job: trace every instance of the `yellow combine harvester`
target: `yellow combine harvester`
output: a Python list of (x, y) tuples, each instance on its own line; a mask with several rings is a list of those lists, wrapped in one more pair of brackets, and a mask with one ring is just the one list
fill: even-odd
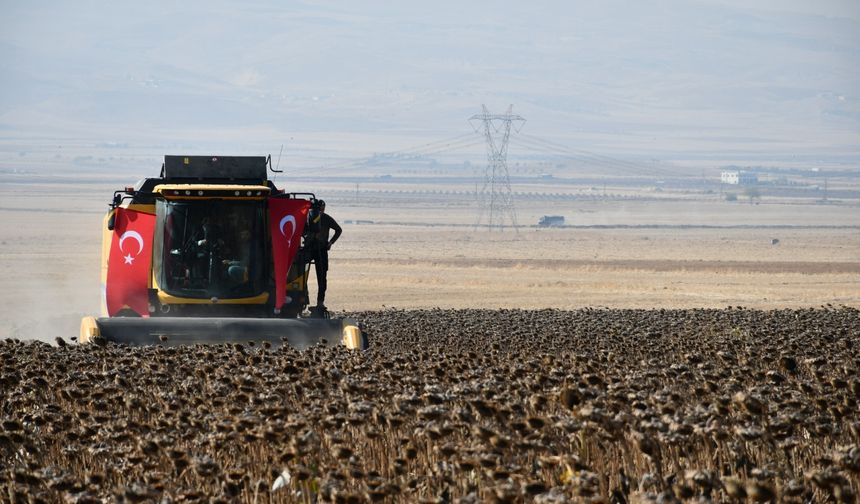
[(286, 193), (267, 178), (267, 169), (271, 169), (271, 158), (261, 157), (166, 156), (160, 177), (141, 180), (135, 186), (116, 191), (104, 224), (102, 261), (103, 317), (83, 317), (79, 342), (113, 342), (133, 345), (250, 342), (286, 344), (302, 349), (317, 344), (342, 344), (349, 348), (366, 349), (367, 339), (355, 322), (348, 319), (330, 319), (326, 310), (312, 310), (312, 317), (303, 317), (309, 301), (307, 282), (313, 258), (310, 248), (320, 209), (313, 193)]

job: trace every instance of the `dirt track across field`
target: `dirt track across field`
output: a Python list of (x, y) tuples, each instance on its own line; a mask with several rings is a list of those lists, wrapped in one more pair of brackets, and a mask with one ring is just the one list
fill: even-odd
[[(860, 262), (830, 262), (786, 261), (769, 262), (755, 261), (716, 261), (636, 260), (607, 260), (603, 261), (562, 259), (477, 259), (461, 258), (443, 259), (386, 259), (386, 263), (395, 266), (425, 266), (429, 268), (504, 268), (559, 271), (575, 269), (595, 269), (670, 272), (694, 271), (698, 272), (771, 273), (797, 273), (811, 275), (823, 274), (860, 273)], [(361, 260), (354, 259), (342, 261), (341, 266), (360, 268), (376, 262), (372, 259)]]

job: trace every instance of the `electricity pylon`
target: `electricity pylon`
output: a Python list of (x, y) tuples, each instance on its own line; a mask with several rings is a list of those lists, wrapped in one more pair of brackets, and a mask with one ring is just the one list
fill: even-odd
[[(480, 226), (483, 215), (487, 214), (487, 227), (491, 230), (495, 229), (504, 230), (508, 217), (513, 228), (517, 230), (517, 222), (507, 164), (507, 156), (508, 142), (513, 124), (515, 132), (519, 132), (525, 122), (523, 117), (512, 114), (512, 105), (510, 105), (505, 114), (491, 114), (485, 105), (481, 105), (484, 111), (469, 118), (469, 122), (475, 131), (483, 135), (486, 141), (488, 162), (484, 175), (482, 190), (477, 194), (479, 209), (476, 227)], [(482, 126), (477, 126), (479, 120)]]

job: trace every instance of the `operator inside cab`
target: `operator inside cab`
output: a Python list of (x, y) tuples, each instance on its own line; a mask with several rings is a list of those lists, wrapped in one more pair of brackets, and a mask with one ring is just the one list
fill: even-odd
[(173, 296), (196, 298), (238, 298), (258, 295), (264, 288), (263, 269), (258, 266), (262, 263), (263, 244), (255, 224), (261, 220), (262, 206), (256, 202), (215, 202), (163, 201), (156, 211), (164, 215), (163, 239), (165, 252), (156, 271), (160, 287)]
[[(315, 269), (318, 285), (317, 310), (325, 310), (324, 302), (327, 285), (328, 257), (328, 251), (341, 235), (342, 229), (332, 217), (324, 212), (326, 207), (324, 200), (318, 200), (313, 204), (309, 217), (309, 249), (315, 264)], [(333, 229), (334, 234), (330, 239), (330, 234)]]

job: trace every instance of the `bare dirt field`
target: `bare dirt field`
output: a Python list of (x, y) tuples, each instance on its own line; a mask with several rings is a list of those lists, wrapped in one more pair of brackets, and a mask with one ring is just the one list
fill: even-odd
[[(663, 229), (586, 229), (534, 230), (500, 233), (358, 226), (346, 229), (350, 236), (339, 245), (330, 274), (331, 300), (342, 300), (348, 309), (370, 309), (381, 306), (410, 307), (433, 306), (443, 307), (526, 308), (550, 307), (573, 308), (589, 306), (624, 307), (706, 307), (745, 306), (763, 308), (818, 305), (828, 303), (856, 306), (860, 303), (860, 238), (856, 230), (824, 230), (699, 229), (691, 230)], [(780, 242), (773, 246), (771, 237), (779, 235)]]
[[(433, 193), (386, 198), (366, 187), (356, 196), (341, 190), (349, 184), (322, 181), (314, 191), (329, 201), (329, 211), (344, 225), (344, 235), (332, 250), (328, 305), (335, 310), (438, 307), (451, 308), (678, 308), (744, 306), (764, 309), (832, 304), (860, 307), (860, 205), (848, 203), (824, 205), (779, 200), (731, 204), (707, 195), (704, 199), (582, 200), (518, 201), (519, 231), (491, 232), (473, 227), (478, 213), (472, 201)], [(113, 191), (125, 185), (121, 176), (90, 174), (75, 179), (44, 176), (6, 176), (0, 179), (0, 316), (0, 336), (49, 339), (76, 334), (80, 315), (100, 312), (99, 260), (102, 218)], [(572, 228), (540, 229), (532, 226), (543, 213), (564, 214)], [(291, 190), (303, 190), (310, 183), (283, 181)]]

